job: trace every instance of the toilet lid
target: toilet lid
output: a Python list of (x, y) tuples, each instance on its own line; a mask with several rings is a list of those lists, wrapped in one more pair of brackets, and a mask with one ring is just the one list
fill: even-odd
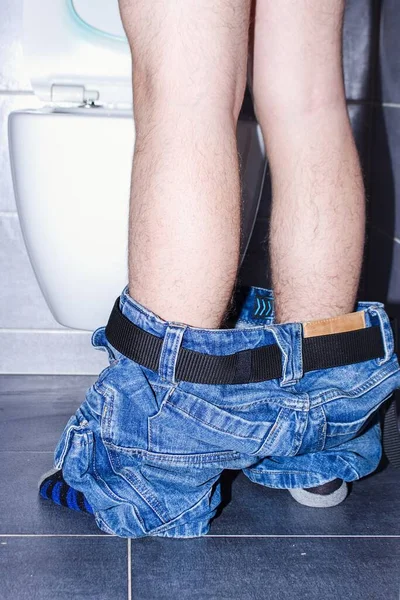
[(26, 68), (36, 95), (45, 102), (81, 104), (94, 102), (101, 105), (124, 107), (132, 105), (131, 70), (131, 54), (119, 14), (118, 0), (24, 0), (23, 41)]

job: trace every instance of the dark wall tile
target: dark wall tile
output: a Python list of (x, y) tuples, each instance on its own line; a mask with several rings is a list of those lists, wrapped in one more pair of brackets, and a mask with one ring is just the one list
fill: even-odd
[(379, 10), (379, 3), (375, 0), (347, 0), (344, 23), (343, 40), (343, 60), (346, 95), (349, 100), (364, 100), (371, 99), (372, 87), (374, 72), (374, 65), (376, 50), (376, 41), (378, 33), (377, 11)]
[(363, 170), (366, 184), (368, 182), (369, 166), (369, 152), (370, 138), (372, 134), (372, 109), (370, 105), (355, 103), (357, 104), (348, 104), (348, 112), (354, 137)]
[(386, 107), (376, 107), (374, 111), (374, 130), (371, 155), (371, 196), (369, 206), (369, 220), (371, 224), (387, 233), (390, 237), (400, 237), (400, 108)]
[(373, 228), (369, 230), (368, 243), (368, 251), (366, 263), (367, 293), (367, 299), (377, 301), (384, 302), (390, 315), (400, 317), (400, 242), (392, 239), (386, 234)]
[[(249, 244), (246, 255), (239, 271), (239, 279), (243, 285), (255, 285), (263, 287), (267, 287), (271, 286), (268, 251), (268, 244), (267, 240), (268, 236), (269, 218), (272, 198), (271, 187), (271, 178), (269, 170), (267, 169), (263, 191), (261, 196), (260, 205), (254, 229)], [(367, 177), (369, 162), (369, 141), (371, 133), (371, 106), (360, 103), (348, 104), (348, 111), (356, 143), (366, 180), (366, 184), (369, 182)]]
[(267, 254), (258, 253), (247, 253), (245, 258), (239, 271), (238, 278), (239, 283), (244, 286), (251, 286), (268, 287), (269, 279), (269, 267)]
[(380, 28), (379, 68), (380, 72), (380, 98), (383, 102), (394, 103), (400, 103), (400, 39), (399, 35), (400, 29), (400, 8), (398, 0), (382, 0)]

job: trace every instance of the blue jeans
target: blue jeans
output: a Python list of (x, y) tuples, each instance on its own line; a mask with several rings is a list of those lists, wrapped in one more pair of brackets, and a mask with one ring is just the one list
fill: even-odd
[[(381, 457), (380, 427), (376, 410), (400, 385), (400, 368), (394, 351), (392, 330), (382, 304), (361, 302), (356, 311), (364, 311), (365, 326), (379, 325), (384, 343), (385, 356), (356, 364), (302, 373), (302, 323), (274, 324), (272, 292), (261, 288), (250, 288), (235, 329), (203, 329), (163, 320), (131, 298), (126, 287), (120, 298), (120, 309), (125, 316), (139, 327), (163, 339), (158, 372), (143, 367), (121, 354), (106, 340), (104, 327), (97, 329), (92, 336), (92, 345), (108, 351), (110, 363), (87, 392), (85, 400), (68, 422), (55, 451), (55, 464), (70, 485), (83, 493), (93, 508), (99, 529), (123, 537), (161, 536), (176, 537), (193, 537), (206, 534), (221, 499), (220, 476), (223, 469), (241, 469), (250, 480), (265, 486), (279, 488), (313, 487), (336, 478), (352, 481), (375, 471)], [(282, 378), (255, 383), (218, 385), (192, 383), (175, 379), (176, 358), (180, 345), (206, 354), (224, 355), (277, 343), (282, 353)]]

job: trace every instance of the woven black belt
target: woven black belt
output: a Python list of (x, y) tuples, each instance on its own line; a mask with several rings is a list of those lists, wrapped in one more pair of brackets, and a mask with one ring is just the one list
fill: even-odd
[[(197, 352), (181, 346), (178, 354), (175, 372), (176, 379), (195, 383), (216, 384), (233, 384), (257, 382), (280, 378), (282, 374), (281, 352), (277, 343), (250, 349), (227, 355), (210, 355)], [(384, 356), (384, 347), (379, 325), (342, 333), (302, 338), (303, 371), (306, 372), (357, 363)], [(106, 336), (111, 345), (123, 355), (145, 367), (157, 372), (163, 339), (145, 331), (133, 323), (119, 310), (119, 297), (115, 303), (105, 330)]]

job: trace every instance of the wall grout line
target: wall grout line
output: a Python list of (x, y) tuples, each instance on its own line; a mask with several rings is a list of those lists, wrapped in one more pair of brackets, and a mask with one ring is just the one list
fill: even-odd
[[(53, 377), (62, 376), (85, 377), (98, 377), (101, 366), (95, 371), (90, 372), (72, 371), (63, 372), (57, 371), (52, 372), (46, 371), (16, 371), (11, 371), (9, 370), (4, 372), (0, 370), (0, 376), (8, 376), (12, 377), (17, 376), (38, 376)], [(2, 396), (6, 393), (2, 392)]]
[(69, 328), (59, 329), (32, 328), (0, 328), (0, 333), (41, 333), (62, 334), (66, 334), (64, 333), (79, 335), (77, 334), (83, 335), (87, 335), (93, 333), (91, 330), (81, 330)]
[(128, 558), (127, 556), (128, 562), (128, 600), (132, 600), (132, 585), (131, 564), (131, 538), (127, 538), (127, 550)]
[(0, 96), (35, 96), (35, 94), (33, 90), (13, 90), (9, 89), (11, 90), (0, 90)]
[(392, 235), (386, 232), (386, 231), (375, 225), (371, 224), (370, 227), (385, 237), (386, 237), (396, 243), (400, 244), (400, 238), (396, 237), (397, 236), (392, 237)]

